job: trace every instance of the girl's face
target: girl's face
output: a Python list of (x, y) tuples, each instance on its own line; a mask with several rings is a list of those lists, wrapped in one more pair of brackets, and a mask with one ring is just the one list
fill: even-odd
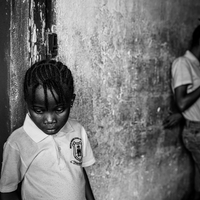
[[(30, 117), (35, 124), (40, 129), (45, 133), (48, 135), (52, 135), (58, 133), (60, 129), (64, 126), (67, 121), (69, 117), (70, 109), (70, 105), (61, 103), (56, 103), (56, 102), (50, 90), (47, 90), (48, 109), (47, 107), (46, 109), (45, 102), (45, 97), (44, 90), (42, 86), (38, 86), (38, 88), (36, 88), (35, 95), (35, 100), (33, 104), (31, 101), (27, 101), (28, 108), (29, 114), (30, 112)], [(58, 99), (58, 95), (54, 92), (55, 98)], [(74, 98), (73, 100), (72, 98), (72, 104), (73, 102)], [(31, 96), (30, 99), (32, 98)]]

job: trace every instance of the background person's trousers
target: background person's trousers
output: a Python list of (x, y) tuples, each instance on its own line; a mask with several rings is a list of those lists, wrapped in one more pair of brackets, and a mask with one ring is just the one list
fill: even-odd
[(200, 122), (195, 122), (186, 120), (186, 122), (182, 135), (183, 142), (185, 146), (191, 153), (195, 163), (195, 190), (199, 192), (200, 192)]

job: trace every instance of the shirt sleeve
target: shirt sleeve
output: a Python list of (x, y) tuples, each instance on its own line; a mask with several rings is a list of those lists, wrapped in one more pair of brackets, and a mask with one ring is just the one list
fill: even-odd
[(83, 148), (83, 156), (82, 163), (82, 167), (87, 167), (93, 165), (95, 163), (95, 159), (93, 153), (90, 143), (84, 128), (82, 126), (82, 132), (81, 130), (82, 134)]
[(174, 89), (182, 85), (186, 85), (189, 84), (189, 85), (193, 83), (192, 80), (192, 75), (189, 63), (188, 62), (185, 58), (178, 58), (177, 61), (176, 59), (172, 65), (172, 85), (173, 89)]
[(8, 142), (4, 144), (3, 159), (1, 174), (0, 185), (0, 191), (4, 193), (5, 192), (11, 192), (16, 190), (20, 181), (21, 181), (20, 170), (20, 158), (19, 151), (11, 146)]

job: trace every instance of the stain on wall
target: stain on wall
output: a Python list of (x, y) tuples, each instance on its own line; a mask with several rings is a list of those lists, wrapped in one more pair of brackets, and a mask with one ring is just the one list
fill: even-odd
[(88, 170), (93, 189), (97, 200), (130, 200), (169, 200), (177, 200), (182, 198), (189, 189), (191, 170), (189, 158), (182, 147), (178, 128), (171, 130), (163, 130), (162, 121), (167, 114), (169, 100), (170, 86), (169, 71), (171, 64), (175, 57), (182, 54), (187, 47), (192, 30), (197, 25), (198, 21), (200, 4), (198, 0), (194, 0), (192, 3), (186, 0), (180, 1), (168, 0), (164, 1), (156, 0), (147, 1), (143, 0), (123, 0), (88, 0), (82, 1), (56, 0), (56, 30), (58, 35), (59, 49), (59, 59), (68, 65), (74, 74), (77, 98), (71, 114), (81, 122), (87, 130), (97, 161), (95, 165)]

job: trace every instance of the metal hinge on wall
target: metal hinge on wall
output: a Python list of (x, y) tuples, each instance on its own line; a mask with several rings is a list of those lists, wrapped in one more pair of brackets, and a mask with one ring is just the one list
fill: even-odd
[(58, 47), (57, 38), (57, 34), (55, 33), (47, 32), (46, 37), (47, 35), (46, 39), (47, 43), (47, 58), (52, 59), (50, 58), (55, 58), (57, 56), (58, 52)]

